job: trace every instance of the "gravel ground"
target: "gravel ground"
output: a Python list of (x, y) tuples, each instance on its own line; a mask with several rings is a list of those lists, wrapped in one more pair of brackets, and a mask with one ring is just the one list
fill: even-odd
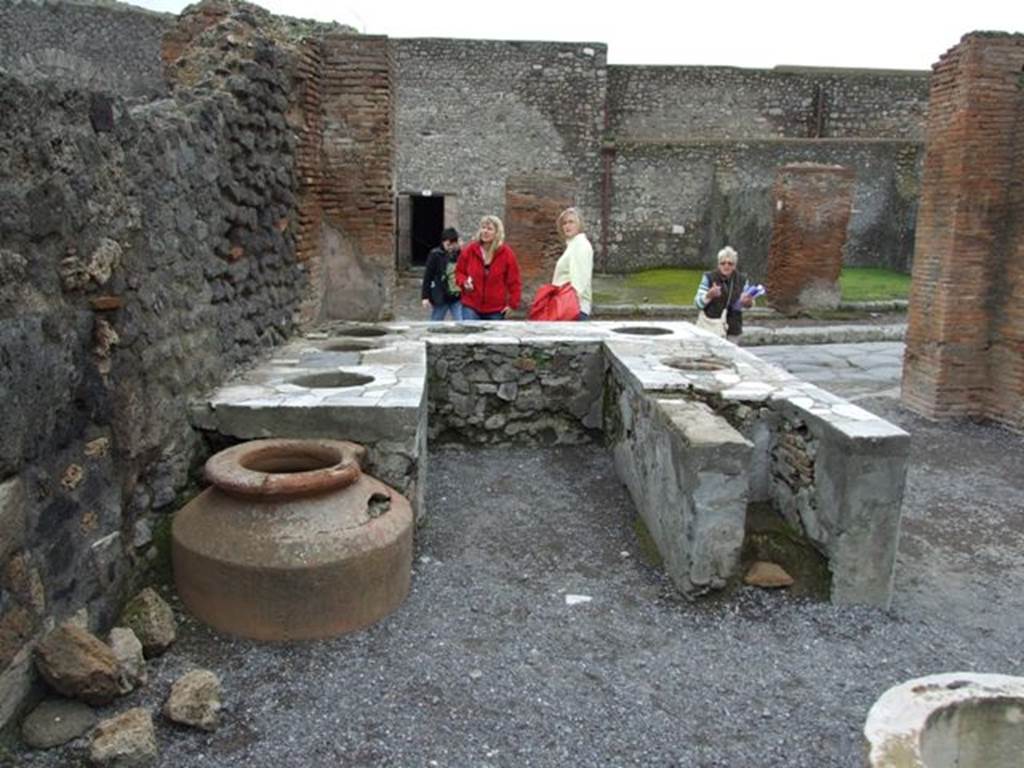
[[(116, 706), (159, 706), (173, 679), (192, 666), (210, 667), (224, 679), (227, 710), (221, 729), (211, 735), (170, 726), (157, 717), (162, 766), (701, 766), (861, 766), (861, 730), (868, 708), (885, 689), (912, 676), (966, 670), (1024, 675), (1021, 623), (1024, 612), (1024, 486), (1020, 471), (1024, 439), (999, 429), (968, 424), (937, 426), (907, 413), (890, 400), (861, 402), (913, 434), (913, 462), (909, 478), (893, 611), (806, 602), (744, 587), (728, 599), (692, 603), (676, 596), (659, 570), (645, 565), (631, 523), (635, 512), (602, 446), (544, 449), (438, 449), (431, 452), (428, 523), (419, 533), (412, 595), (398, 612), (366, 632), (332, 641), (278, 648), (220, 637), (189, 621), (172, 653), (150, 664), (150, 684)], [(14, 756), (24, 766), (76, 766), (86, 747), (82, 740), (60, 750)], [(568, 595), (587, 595), (592, 601), (567, 605)]]

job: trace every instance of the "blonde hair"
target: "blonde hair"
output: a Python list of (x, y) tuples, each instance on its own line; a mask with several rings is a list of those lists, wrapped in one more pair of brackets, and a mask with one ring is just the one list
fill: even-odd
[[(481, 246), (489, 258), (499, 249), (504, 242), (505, 238), (505, 231), (501, 219), (494, 215), (486, 215), (481, 218), (478, 230), (474, 239), (481, 242)], [(496, 231), (495, 237), (490, 244), (485, 244), (480, 240), (481, 232), (485, 223), (491, 223)]]
[(727, 245), (720, 250), (717, 255), (717, 261), (719, 265), (724, 261), (729, 260), (736, 264), (738, 261), (738, 254), (732, 247)]
[(562, 226), (564, 219), (570, 216), (574, 216), (579, 224), (579, 232), (581, 233), (585, 232), (585, 225), (584, 220), (578, 208), (574, 207), (569, 207), (560, 213), (556, 220), (556, 228), (560, 236), (564, 236), (562, 233)]

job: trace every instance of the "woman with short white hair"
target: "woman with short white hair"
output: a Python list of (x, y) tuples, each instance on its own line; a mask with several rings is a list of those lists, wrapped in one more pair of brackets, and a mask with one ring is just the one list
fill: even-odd
[(727, 245), (718, 252), (718, 269), (704, 273), (695, 298), (695, 304), (701, 310), (697, 325), (718, 335), (736, 340), (742, 332), (742, 310), (752, 306), (755, 298), (747, 292), (749, 285), (745, 276), (737, 270), (738, 254), (733, 248)]

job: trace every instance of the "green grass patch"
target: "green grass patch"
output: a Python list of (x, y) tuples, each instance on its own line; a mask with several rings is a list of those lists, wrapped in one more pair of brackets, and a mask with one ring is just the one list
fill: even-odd
[(911, 279), (910, 275), (882, 268), (857, 267), (859, 268), (844, 268), (839, 279), (842, 301), (871, 301), (904, 300), (909, 297)]
[[(596, 275), (594, 282), (594, 301), (599, 304), (662, 304), (680, 306), (691, 306), (705, 269), (660, 268), (624, 275)], [(907, 299), (910, 291), (910, 276), (890, 269), (860, 267), (843, 269), (839, 279), (842, 301), (881, 301)]]
[(688, 305), (692, 304), (704, 270), (672, 268), (660, 268), (619, 276), (604, 276), (596, 280), (594, 296), (597, 303), (620, 304), (618, 303)]

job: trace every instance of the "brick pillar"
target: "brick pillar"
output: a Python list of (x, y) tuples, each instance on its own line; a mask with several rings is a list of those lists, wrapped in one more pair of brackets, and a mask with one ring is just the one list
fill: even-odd
[(855, 181), (853, 170), (839, 166), (799, 163), (780, 167), (773, 190), (774, 208), (773, 228), (768, 258), (766, 284), (768, 302), (777, 309), (788, 312), (809, 308), (833, 308), (839, 304), (839, 277), (842, 266), (842, 249), (846, 241), (847, 229), (851, 213)]
[(297, 186), (297, 225), (295, 229), (296, 259), (305, 263), (309, 284), (299, 312), (299, 323), (309, 325), (321, 319), (325, 283), (320, 248), (320, 236), (322, 221), (321, 193), (324, 181), (320, 160), (323, 132), (323, 120), (320, 87), (322, 61), (318, 41), (305, 40), (298, 49), (295, 83), (289, 115), (290, 122), (297, 138), (295, 161)]
[(395, 150), (393, 64), (387, 36), (347, 35), (336, 34), (325, 37), (321, 44), (320, 98), (322, 106), (322, 127), (320, 203), (322, 210), (320, 250), (325, 278), (324, 315), (329, 318), (374, 320), (391, 316), (396, 277), (394, 250), (394, 166)]
[(927, 416), (971, 416), (991, 418), (1018, 429), (1024, 428), (1024, 244), (1024, 195), (1020, 183), (1024, 169), (1024, 34), (972, 33), (941, 57), (933, 69), (925, 153), (917, 227), (902, 392), (903, 403)]
[(575, 185), (571, 178), (552, 176), (543, 173), (509, 177), (506, 182), (505, 218), (506, 239), (517, 255), (524, 283), (523, 298), (524, 305), (531, 301), (538, 285), (551, 282), (555, 262), (566, 247), (556, 228), (556, 219), (564, 209), (573, 205)]

